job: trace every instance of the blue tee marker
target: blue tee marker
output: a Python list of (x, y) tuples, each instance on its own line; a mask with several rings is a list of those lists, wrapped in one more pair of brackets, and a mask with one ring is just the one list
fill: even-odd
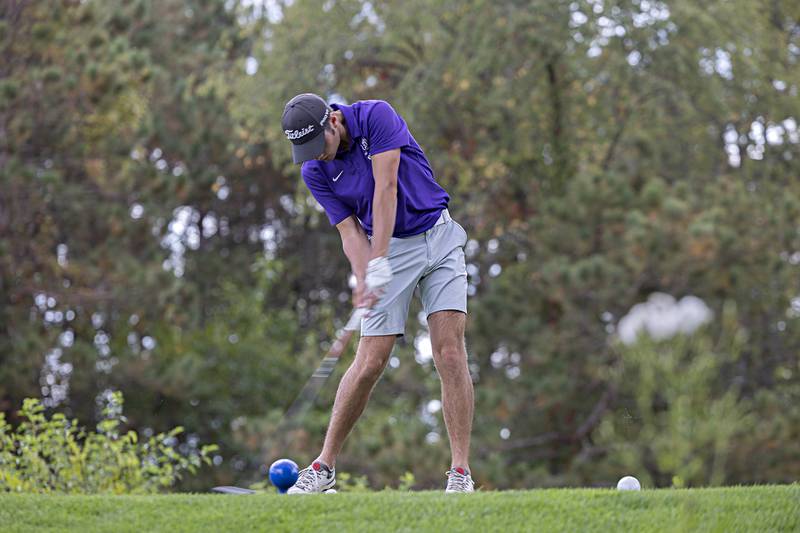
[(277, 488), (279, 493), (285, 493), (297, 481), (299, 472), (297, 464), (293, 461), (289, 459), (279, 459), (272, 463), (269, 469), (269, 478), (272, 484)]

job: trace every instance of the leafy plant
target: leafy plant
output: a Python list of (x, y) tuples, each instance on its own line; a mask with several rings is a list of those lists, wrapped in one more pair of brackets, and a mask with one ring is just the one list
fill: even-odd
[(356, 477), (349, 473), (345, 472), (337, 473), (336, 479), (337, 483), (336, 487), (338, 492), (369, 492), (370, 490), (369, 484), (366, 476), (362, 476)]
[(410, 491), (415, 483), (416, 479), (413, 473), (409, 472), (405, 472), (400, 478), (399, 482), (398, 490), (403, 491)]
[(603, 421), (596, 436), (597, 444), (608, 451), (605, 465), (618, 474), (633, 472), (649, 486), (718, 486), (726, 483), (727, 462), (736, 442), (752, 431), (755, 420), (750, 400), (742, 398), (740, 388), (727, 375), (729, 365), (738, 360), (746, 334), (737, 324), (735, 308), (728, 304), (724, 309), (719, 337), (716, 341), (708, 330), (692, 335), (677, 335), (673, 339), (657, 341), (642, 334), (633, 346), (620, 346), (621, 364), (617, 369), (616, 382), (621, 399), (617, 410)]
[(93, 493), (153, 493), (171, 486), (187, 472), (194, 474), (203, 463), (211, 464), (209, 454), (217, 449), (217, 445), (206, 445), (195, 451), (184, 454), (176, 450), (177, 436), (184, 432), (180, 425), (166, 433), (160, 433), (141, 442), (136, 431), (121, 432), (125, 419), (122, 413), (123, 395), (115, 391), (95, 432), (88, 432), (78, 424), (77, 419), (69, 420), (61, 413), (55, 413), (48, 419), (40, 399), (26, 398), (19, 413), (23, 420), (15, 430), (7, 421), (4, 414), (0, 412), (0, 491), (12, 492), (45, 493), (57, 492), (82, 494)]

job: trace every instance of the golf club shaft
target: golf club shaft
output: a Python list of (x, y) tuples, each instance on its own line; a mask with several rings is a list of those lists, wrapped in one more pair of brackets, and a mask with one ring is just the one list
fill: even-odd
[(289, 423), (292, 419), (306, 410), (313, 402), (322, 386), (331, 374), (337, 362), (350, 340), (354, 331), (360, 329), (361, 320), (369, 309), (355, 307), (343, 329), (339, 331), (333, 343), (322, 361), (286, 412), (280, 424), (282, 426)]

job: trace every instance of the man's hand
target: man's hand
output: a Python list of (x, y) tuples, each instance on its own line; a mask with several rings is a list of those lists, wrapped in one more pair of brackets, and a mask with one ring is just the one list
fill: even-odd
[(359, 307), (372, 308), (380, 299), (383, 295), (386, 287), (392, 279), (392, 272), (387, 258), (382, 256), (373, 259), (369, 261), (366, 269), (366, 273), (363, 279), (358, 279), (353, 295), (353, 302), (355, 307)]
[(352, 303), (355, 308), (362, 308), (371, 309), (379, 301), (383, 294), (383, 290), (369, 291), (366, 286), (366, 284), (363, 280), (357, 282), (356, 286), (353, 290), (352, 299)]
[(362, 302), (363, 298), (366, 293), (366, 286), (363, 279), (357, 279), (356, 284), (352, 292), (352, 305), (356, 308), (361, 307), (365, 307)]

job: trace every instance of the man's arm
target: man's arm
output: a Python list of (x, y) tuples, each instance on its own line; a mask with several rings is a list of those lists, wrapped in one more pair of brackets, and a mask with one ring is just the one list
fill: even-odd
[(372, 167), (375, 184), (372, 208), (373, 230), (370, 259), (388, 256), (389, 242), (394, 230), (397, 204), (397, 188), (398, 170), (400, 158), (400, 149), (393, 149), (372, 156)]
[(381, 294), (383, 286), (392, 278), (387, 258), (390, 240), (395, 225), (397, 202), (397, 175), (400, 157), (400, 149), (394, 149), (374, 155), (372, 159), (373, 173), (375, 183), (372, 208), (373, 232), (371, 243), (367, 238), (360, 223), (354, 216), (349, 217), (337, 224), (342, 240), (344, 250), (356, 278), (357, 285), (354, 294), (354, 305), (370, 307), (376, 303)]
[(355, 216), (349, 216), (336, 225), (341, 237), (343, 249), (351, 265), (351, 268), (356, 278), (357, 285), (354, 291), (353, 300), (354, 307), (363, 305), (361, 298), (363, 294), (367, 264), (370, 258), (371, 249), (370, 244), (364, 231), (360, 223)]

